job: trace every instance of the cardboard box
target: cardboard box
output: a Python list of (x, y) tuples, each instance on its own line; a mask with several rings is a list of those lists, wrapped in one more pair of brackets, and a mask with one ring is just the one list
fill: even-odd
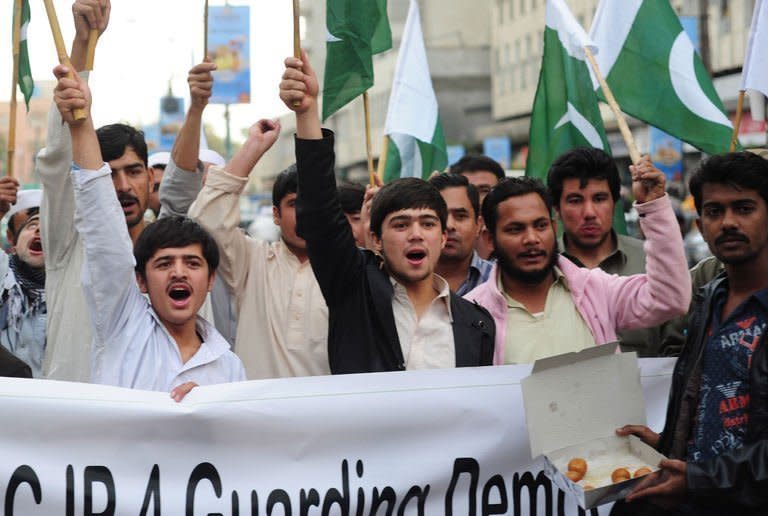
[[(546, 473), (558, 487), (572, 494), (583, 508), (588, 509), (625, 497), (641, 479), (637, 478), (614, 484), (609, 483), (611, 472), (617, 467), (627, 467), (632, 475), (640, 466), (649, 466), (655, 471), (664, 456), (635, 437), (621, 438), (615, 435), (615, 429), (627, 424), (646, 424), (645, 405), (636, 353), (615, 353), (618, 344), (609, 344), (586, 349), (577, 353), (569, 353), (536, 361), (530, 376), (521, 381), (532, 457), (544, 456)], [(581, 484), (603, 481), (609, 485), (594, 485), (594, 489), (587, 490), (565, 477), (568, 462), (577, 456), (587, 460), (588, 472)]]

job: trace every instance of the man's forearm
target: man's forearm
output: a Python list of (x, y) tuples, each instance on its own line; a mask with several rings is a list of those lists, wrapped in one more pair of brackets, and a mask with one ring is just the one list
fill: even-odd
[(70, 57), (70, 61), (75, 70), (78, 72), (85, 70), (86, 64), (88, 42), (80, 39), (76, 37), (73, 42)]
[(296, 117), (297, 127), (297, 137), (301, 139), (310, 140), (319, 140), (323, 138), (322, 131), (317, 104), (314, 104), (313, 107), (302, 113), (297, 113)]
[(203, 108), (193, 105), (189, 109), (186, 115), (185, 121), (175, 140), (172, 150), (172, 158), (179, 168), (192, 171), (196, 170), (200, 147), (200, 138)]
[(247, 140), (225, 167), (226, 172), (238, 177), (247, 178), (264, 153), (264, 151), (257, 142)]
[(90, 170), (96, 170), (100, 169), (104, 162), (103, 161), (100, 148), (96, 134), (93, 125), (92, 120), (89, 116), (85, 121), (77, 125), (70, 125), (70, 132), (72, 139), (73, 160), (76, 165), (82, 168)]

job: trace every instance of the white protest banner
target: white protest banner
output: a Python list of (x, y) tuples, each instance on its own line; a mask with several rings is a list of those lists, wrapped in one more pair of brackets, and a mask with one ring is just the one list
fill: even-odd
[[(0, 499), (6, 515), (205, 515), (212, 516), (267, 515), (458, 515), (524, 514), (541, 515), (585, 514), (541, 473), (540, 464), (531, 461), (519, 381), (529, 374), (530, 366), (497, 367), (254, 381), (194, 389), (180, 405), (173, 402), (167, 394), (63, 382), (0, 379), (0, 451)], [(640, 360), (650, 425), (658, 430), (664, 417), (673, 359)], [(607, 505), (589, 514), (609, 514)]]

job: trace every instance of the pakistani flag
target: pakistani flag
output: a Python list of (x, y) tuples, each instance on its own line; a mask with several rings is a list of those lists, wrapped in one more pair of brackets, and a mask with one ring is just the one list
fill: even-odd
[[(596, 58), (600, 69), (620, 106), (623, 111), (691, 144), (704, 152), (712, 154), (728, 151), (732, 130), (732, 126), (701, 60), (668, 0), (602, 0), (597, 9), (590, 35), (601, 51)], [(592, 84), (598, 88), (596, 79)]]
[(547, 1), (542, 64), (531, 117), (529, 141), (529, 152), (526, 164), (526, 175), (546, 181), (547, 173), (552, 162), (563, 152), (576, 147), (594, 147), (610, 152), (598, 104), (598, 99), (593, 89), (584, 50), (587, 46), (595, 54), (596, 49), (563, 0)]
[(383, 180), (387, 182), (400, 177), (416, 177), (427, 179), (434, 170), (442, 171), (448, 163), (445, 141), (438, 113), (438, 104), (432, 85), (422, 32), (418, 5), (415, 0), (411, 0), (396, 67), (385, 126), (385, 133), (389, 139)]
[[(29, 108), (29, 102), (34, 89), (34, 84), (32, 78), (29, 58), (27, 44), (27, 30), (30, 19), (30, 9), (28, 0), (22, 0), (20, 37), (19, 58), (19, 67), (18, 84), (25, 98), (26, 107), (28, 112)], [(13, 21), (15, 26), (15, 18)]]
[(387, 0), (327, 0), (326, 22), (327, 26), (326, 60), (324, 78), (322, 116), (324, 120), (367, 90), (373, 85), (374, 76), (372, 56), (392, 47), (391, 33), (387, 13)]

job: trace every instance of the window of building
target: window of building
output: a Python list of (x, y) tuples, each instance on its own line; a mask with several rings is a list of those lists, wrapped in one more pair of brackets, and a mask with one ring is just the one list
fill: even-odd
[(728, 0), (720, 0), (719, 14), (720, 18), (719, 23), (719, 30), (721, 34), (729, 34), (731, 31), (731, 20), (729, 4)]
[(520, 14), (523, 15), (525, 14), (526, 10), (526, 4), (525, 6), (526, 0), (520, 0)]
[(510, 20), (514, 19), (514, 0), (508, 0), (508, 8), (509, 18)]

